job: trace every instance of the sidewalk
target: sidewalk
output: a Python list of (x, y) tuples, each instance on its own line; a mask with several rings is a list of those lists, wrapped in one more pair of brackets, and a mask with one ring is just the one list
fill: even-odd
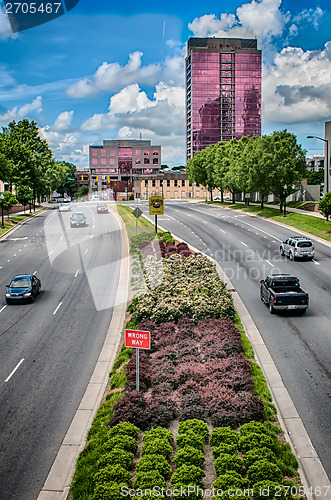
[[(318, 212), (311, 211), (289, 207), (286, 206), (286, 211), (288, 212), (292, 212), (304, 215), (307, 215), (319, 218), (325, 219), (325, 217), (321, 214)], [(265, 208), (272, 208), (280, 210), (279, 209), (279, 205), (277, 205), (265, 204)], [(249, 203), (253, 205), (259, 205), (256, 203)]]

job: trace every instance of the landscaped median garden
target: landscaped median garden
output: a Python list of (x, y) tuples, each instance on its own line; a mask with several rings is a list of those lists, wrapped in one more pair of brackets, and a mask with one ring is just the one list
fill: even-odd
[[(144, 279), (146, 294), (135, 297), (129, 307), (130, 318), (127, 328), (151, 331), (151, 350), (140, 351), (140, 391), (136, 392), (136, 357), (132, 355), (132, 350), (123, 346), (113, 367), (105, 401), (100, 407), (88, 435), (87, 445), (79, 457), (70, 492), (72, 500), (119, 500), (125, 498), (191, 499), (283, 499), (301, 498), (303, 491), (297, 471), (297, 461), (277, 424), (276, 411), (261, 370), (253, 358), (253, 351), (241, 327), (230, 295), (212, 263), (207, 257), (190, 251), (187, 246), (174, 242), (167, 245), (171, 240), (169, 233), (164, 234), (160, 245), (151, 233), (131, 237), (134, 265), (145, 274), (150, 275), (152, 262), (156, 262), (158, 280)], [(137, 273), (132, 272), (133, 286), (137, 286)]]

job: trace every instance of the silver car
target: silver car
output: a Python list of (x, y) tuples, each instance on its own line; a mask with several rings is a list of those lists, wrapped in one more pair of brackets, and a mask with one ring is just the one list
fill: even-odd
[(281, 255), (289, 256), (290, 260), (294, 260), (298, 258), (311, 260), (314, 258), (315, 254), (313, 243), (310, 239), (305, 237), (299, 236), (294, 236), (296, 237), (291, 237), (281, 243), (280, 247), (280, 251)]

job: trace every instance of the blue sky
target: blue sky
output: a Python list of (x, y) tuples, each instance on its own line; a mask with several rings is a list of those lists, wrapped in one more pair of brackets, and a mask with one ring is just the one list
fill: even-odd
[(37, 122), (42, 136), (47, 139), (57, 158), (73, 162), (79, 167), (88, 166), (88, 144), (101, 144), (103, 139), (143, 137), (162, 147), (162, 162), (171, 165), (185, 164), (185, 119), (184, 62), (187, 41), (190, 36), (206, 36), (257, 37), (259, 47), (263, 52), (263, 107), (262, 130), (267, 134), (284, 128), (298, 135), (298, 141), (311, 155), (323, 153), (323, 141), (305, 139), (307, 135), (324, 136), (324, 122), (331, 119), (331, 12), (329, 0), (314, 1), (280, 0), (241, 1), (237, 0), (204, 2), (198, 1), (134, 2), (127, 0), (116, 2), (80, 0), (77, 6), (67, 14), (41, 26), (13, 34), (5, 14), (0, 11), (0, 126), (6, 126), (9, 121), (27, 117)]

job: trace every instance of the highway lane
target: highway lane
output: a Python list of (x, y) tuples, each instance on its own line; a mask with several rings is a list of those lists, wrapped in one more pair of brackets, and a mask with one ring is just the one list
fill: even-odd
[[(291, 235), (300, 234), (297, 230), (276, 225), (269, 221), (232, 210), (210, 205), (171, 202), (166, 204), (165, 215), (157, 217), (159, 224), (217, 260), (231, 280), (257, 325), (317, 451), (327, 473), (331, 477), (331, 330), (330, 292), (331, 288), (331, 248), (315, 241), (316, 259), (312, 262), (291, 261), (279, 255), (279, 242)], [(292, 273), (298, 276), (304, 289), (309, 292), (311, 301), (310, 307), (304, 317), (288, 312), (271, 316), (268, 309), (259, 299), (259, 281), (269, 273)], [(143, 202), (139, 206), (147, 215), (148, 209)]]
[(33, 304), (26, 304), (5, 306), (4, 295), (0, 298), (0, 465), (0, 500), (36, 500), (67, 429), (84, 393), (102, 346), (112, 314), (112, 304), (117, 288), (121, 250), (121, 239), (117, 222), (111, 214), (96, 214), (95, 205), (83, 204), (78, 208), (86, 213), (88, 221), (87, 228), (69, 228), (70, 213), (60, 214), (55, 210), (34, 218), (13, 233), (7, 240), (0, 243), (0, 290), (5, 291), (5, 286), (14, 274), (21, 272), (36, 272), (42, 282), (42, 291)]

